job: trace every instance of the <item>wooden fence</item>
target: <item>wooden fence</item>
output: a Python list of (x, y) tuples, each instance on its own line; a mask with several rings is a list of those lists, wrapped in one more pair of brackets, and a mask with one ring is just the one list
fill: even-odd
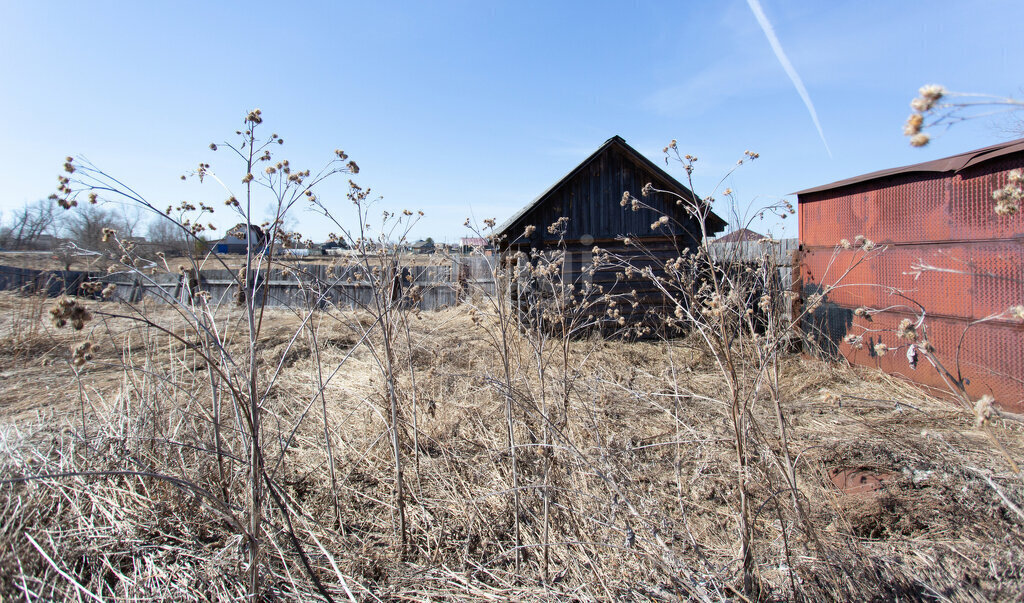
[[(0, 266), (0, 290), (23, 290), (55, 296), (62, 293), (77, 294), (81, 284), (92, 279), (117, 285), (113, 299), (134, 303), (145, 299), (167, 303), (186, 299), (191, 292), (200, 290), (210, 293), (212, 304), (233, 303), (237, 292), (236, 273), (228, 270), (202, 270), (197, 274), (187, 272), (183, 274), (161, 273), (153, 275), (126, 273), (109, 275), (102, 272), (50, 271)], [(324, 307), (329, 305), (354, 309), (373, 302), (372, 286), (355, 275), (363, 268), (350, 266), (311, 265), (285, 269), (263, 270), (257, 278), (268, 281), (260, 290), (268, 306), (297, 307)], [(420, 286), (418, 307), (423, 310), (436, 310), (457, 305), (470, 295), (494, 295), (496, 290), (493, 275), (498, 256), (457, 257), (436, 265), (403, 267), (397, 285), (404, 288)], [(797, 262), (795, 258), (798, 245), (794, 238), (770, 243), (751, 243), (711, 244), (711, 254), (718, 262), (737, 263), (757, 261), (766, 253), (771, 255), (779, 268), (780, 285), (787, 290), (792, 288)]]
[[(226, 270), (205, 270), (181, 274), (163, 273), (152, 275), (132, 273), (108, 274), (100, 272), (48, 271), (0, 266), (0, 290), (19, 290), (56, 296), (63, 293), (78, 294), (82, 283), (95, 280), (117, 285), (112, 299), (135, 303), (145, 299), (168, 303), (177, 300), (184, 300), (194, 291), (207, 291), (213, 304), (232, 303), (237, 295), (237, 273)], [(260, 272), (260, 294), (268, 306), (300, 307), (324, 307), (330, 305), (354, 309), (373, 302), (372, 285), (356, 276), (363, 268), (314, 265), (291, 269), (273, 269)], [(411, 266), (402, 268), (395, 285), (401, 288), (420, 287), (417, 306), (424, 310), (435, 310), (456, 305), (470, 295), (494, 295), (493, 266), (498, 257), (461, 257), (442, 264), (430, 266)]]

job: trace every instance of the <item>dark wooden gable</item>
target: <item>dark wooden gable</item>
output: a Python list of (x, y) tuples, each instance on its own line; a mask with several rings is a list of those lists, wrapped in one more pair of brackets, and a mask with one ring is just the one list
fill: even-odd
[[(499, 234), (505, 235), (502, 246), (536, 246), (557, 240), (559, 236), (548, 232), (548, 227), (562, 217), (568, 218), (566, 240), (572, 242), (602, 242), (625, 236), (638, 238), (663, 237), (670, 233), (679, 235), (683, 229), (693, 236), (699, 232), (699, 225), (676, 203), (677, 197), (665, 194), (654, 194), (645, 198), (641, 196), (642, 189), (648, 182), (658, 189), (671, 191), (688, 199), (693, 199), (693, 193), (655, 164), (630, 147), (622, 138), (615, 136), (567, 175), (500, 227)], [(657, 210), (642, 209), (635, 211), (628, 205), (622, 206), (621, 201), (625, 190)], [(683, 228), (652, 230), (650, 225), (662, 215), (673, 217)], [(716, 214), (710, 214), (707, 226), (710, 235), (724, 228), (724, 223)], [(522, 235), (529, 224), (537, 228), (528, 240)]]

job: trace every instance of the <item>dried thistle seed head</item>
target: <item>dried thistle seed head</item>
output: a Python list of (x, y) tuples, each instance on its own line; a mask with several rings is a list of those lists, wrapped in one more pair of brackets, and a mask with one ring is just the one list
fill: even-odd
[(903, 129), (904, 135), (913, 136), (920, 133), (923, 123), (923, 116), (919, 113), (914, 113), (908, 117)]
[(910, 142), (911, 146), (918, 147), (922, 147), (927, 145), (930, 141), (930, 135), (923, 132), (921, 132), (914, 135), (910, 138)]
[(75, 330), (81, 330), (87, 322), (92, 319), (91, 313), (82, 305), (76, 300), (62, 294), (50, 311), (51, 319), (54, 325), (59, 328), (64, 326), (70, 322)]
[(560, 217), (547, 228), (549, 234), (558, 234), (562, 232), (565, 228), (568, 223), (569, 219), (563, 216), (564, 217)]
[(922, 98), (933, 100), (939, 100), (947, 93), (943, 86), (936, 84), (930, 84), (921, 87), (918, 92)]
[[(1021, 201), (1024, 199), (1024, 190), (1019, 183), (1014, 183), (1012, 179), (1011, 182), (1004, 187), (996, 190), (992, 192), (992, 198), (996, 202), (994, 209), (996, 214), (1002, 216), (1011, 216), (1015, 214), (1019, 211)], [(1011, 179), (1014, 175), (1015, 171), (1011, 173)], [(1019, 175), (1014, 179), (1019, 180)]]
[(974, 405), (975, 422), (978, 427), (990, 424), (996, 413), (993, 407), (994, 399), (991, 395), (985, 394)]
[(820, 293), (814, 293), (807, 298), (806, 302), (808, 311), (812, 313), (816, 311), (821, 305), (823, 301), (823, 295)]
[(100, 281), (89, 281), (87, 282), (83, 282), (79, 287), (82, 292), (86, 293), (91, 294), (95, 293), (99, 291), (103, 288), (103, 283)]
[(76, 367), (81, 367), (87, 362), (92, 359), (93, 344), (89, 341), (85, 341), (74, 347), (72, 351), (72, 364)]
[(916, 329), (913, 323), (909, 318), (905, 318), (900, 323), (897, 330), (897, 336), (903, 339), (906, 339), (910, 341), (915, 341), (917, 338), (917, 334)]
[(876, 356), (884, 356), (889, 349), (887, 345), (881, 342), (874, 345), (873, 350)]

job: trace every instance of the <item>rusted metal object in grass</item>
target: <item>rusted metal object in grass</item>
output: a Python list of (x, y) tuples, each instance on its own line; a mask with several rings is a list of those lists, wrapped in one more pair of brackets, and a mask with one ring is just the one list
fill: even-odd
[(881, 471), (875, 471), (862, 467), (853, 468), (847, 467), (837, 467), (829, 470), (828, 475), (831, 482), (835, 488), (848, 495), (860, 495), (871, 494), (884, 489), (886, 483), (894, 477), (893, 473)]

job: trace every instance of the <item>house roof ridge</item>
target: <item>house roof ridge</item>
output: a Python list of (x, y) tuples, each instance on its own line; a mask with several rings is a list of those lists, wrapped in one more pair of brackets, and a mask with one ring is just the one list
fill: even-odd
[[(662, 177), (674, 188), (679, 190), (674, 191), (695, 201), (699, 198), (687, 187), (666, 171), (628, 144), (622, 136), (616, 134), (609, 138), (597, 149), (534, 199), (515, 213), (494, 230), (495, 234), (500, 235), (505, 233), (511, 228), (524, 216), (540, 204), (543, 199), (556, 190), (593, 161), (611, 146), (617, 145), (640, 163)], [(726, 223), (712, 211), (709, 217), (717, 220), (722, 225), (714, 230), (720, 230)]]

